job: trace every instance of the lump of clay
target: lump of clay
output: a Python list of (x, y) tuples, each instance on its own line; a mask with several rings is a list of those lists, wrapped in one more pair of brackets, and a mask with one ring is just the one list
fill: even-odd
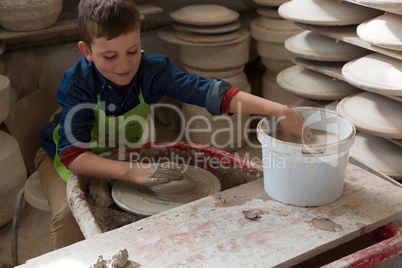
[(179, 180), (171, 181), (167, 183), (160, 184), (149, 187), (155, 194), (158, 198), (165, 200), (175, 200), (185, 198), (195, 190), (197, 186), (196, 182), (186, 173), (183, 173), (183, 177)]
[(97, 262), (94, 264), (89, 267), (91, 268), (124, 268), (135, 267), (131, 261), (128, 261), (128, 253), (126, 249), (123, 249), (116, 253), (108, 260), (103, 259), (102, 255), (99, 256)]

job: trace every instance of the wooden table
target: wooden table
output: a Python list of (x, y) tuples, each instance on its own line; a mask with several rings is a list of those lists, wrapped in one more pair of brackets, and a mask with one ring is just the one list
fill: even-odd
[[(342, 244), (402, 217), (402, 186), (395, 181), (382, 178), (351, 163), (347, 167), (344, 191), (340, 199), (328, 205), (319, 207), (297, 207), (283, 204), (270, 198), (263, 189), (263, 180), (259, 179), (150, 217), (109, 232), (104, 233), (67, 247), (30, 260), (20, 267), (88, 267), (96, 261), (98, 256), (117, 252), (122, 249), (127, 249), (131, 260), (143, 267), (220, 267), (224, 266), (237, 267), (289, 267)], [(253, 220), (245, 218), (244, 211), (257, 210), (261, 217)]]

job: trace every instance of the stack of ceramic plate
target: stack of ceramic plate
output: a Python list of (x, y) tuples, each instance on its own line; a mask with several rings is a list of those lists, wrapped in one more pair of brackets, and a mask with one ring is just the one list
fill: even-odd
[[(251, 36), (247, 29), (240, 27), (239, 14), (235, 11), (219, 5), (204, 4), (206, 5), (194, 5), (186, 6), (170, 14), (173, 21), (173, 29), (164, 29), (158, 32), (159, 37), (168, 42), (179, 45), (180, 58), (184, 65), (187, 72), (197, 74), (207, 78), (223, 78), (229, 81), (233, 87), (246, 92), (251, 92), (251, 87), (243, 70), (249, 59), (249, 55)], [(183, 114), (186, 120), (187, 136), (187, 141), (203, 144), (207, 144), (228, 151), (235, 150), (245, 144), (244, 130), (249, 116), (239, 118), (235, 116), (231, 117), (225, 116), (219, 117), (210, 115), (204, 108), (184, 103), (182, 107)], [(231, 133), (222, 133), (222, 129), (231, 129)], [(216, 135), (220, 130), (221, 134)]]
[(360, 38), (365, 41), (373, 45), (389, 49), (395, 50), (402, 51), (402, 16), (394, 14), (388, 13), (365, 22), (361, 24), (357, 27), (357, 33)]
[(157, 33), (163, 40), (180, 46), (180, 58), (188, 72), (198, 74), (210, 78), (224, 78), (234, 76), (242, 72), (249, 58), (250, 33), (245, 29), (240, 27), (238, 20), (239, 16), (238, 12), (219, 5), (206, 4), (200, 5), (189, 5), (175, 11), (170, 14), (173, 21), (173, 29), (163, 29)]
[(277, 7), (289, 0), (255, 0), (253, 1), (260, 6), (256, 9), (260, 16), (252, 21), (250, 25), (250, 31), (252, 36), (257, 42), (257, 51), (261, 58), (262, 64), (266, 67), (266, 71), (263, 76), (262, 87), (262, 97), (278, 102), (289, 105), (298, 100), (298, 98), (289, 94), (281, 89), (276, 82), (276, 75), (282, 70), (292, 65), (290, 56), (284, 46), (285, 40), (291, 36), (296, 34), (302, 31), (302, 29), (294, 25), (293, 21), (288, 21), (279, 16)]

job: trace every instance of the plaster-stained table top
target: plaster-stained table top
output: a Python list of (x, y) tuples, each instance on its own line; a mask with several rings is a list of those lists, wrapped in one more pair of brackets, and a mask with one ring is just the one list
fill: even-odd
[[(263, 189), (263, 180), (259, 179), (147, 218), (114, 230), (93, 237), (73, 245), (30, 260), (20, 267), (87, 267), (96, 262), (98, 256), (117, 252), (122, 249), (128, 249), (129, 259), (144, 267), (265, 267), (278, 266), (289, 267), (342, 244), (402, 217), (402, 188), (397, 183), (383, 179), (353, 164), (348, 164), (346, 174), (344, 192), (340, 199), (328, 205), (319, 207), (297, 207), (283, 204), (270, 198)], [(243, 212), (254, 209), (261, 213), (261, 217), (254, 220), (246, 219)]]

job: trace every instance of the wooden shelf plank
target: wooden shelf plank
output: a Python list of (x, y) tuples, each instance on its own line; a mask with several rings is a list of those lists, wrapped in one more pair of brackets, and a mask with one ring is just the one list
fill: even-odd
[[(0, 40), (14, 39), (17, 38), (33, 36), (44, 34), (63, 32), (64, 31), (78, 29), (78, 19), (73, 19), (69, 20), (65, 20), (57, 21), (55, 24), (48, 28), (34, 31), (21, 32), (13, 31), (9, 31), (5, 29), (0, 27)], [(140, 13), (142, 20), (146, 15), (150, 15), (162, 12), (164, 9), (151, 5), (146, 4), (142, 5), (138, 5), (138, 9)]]

